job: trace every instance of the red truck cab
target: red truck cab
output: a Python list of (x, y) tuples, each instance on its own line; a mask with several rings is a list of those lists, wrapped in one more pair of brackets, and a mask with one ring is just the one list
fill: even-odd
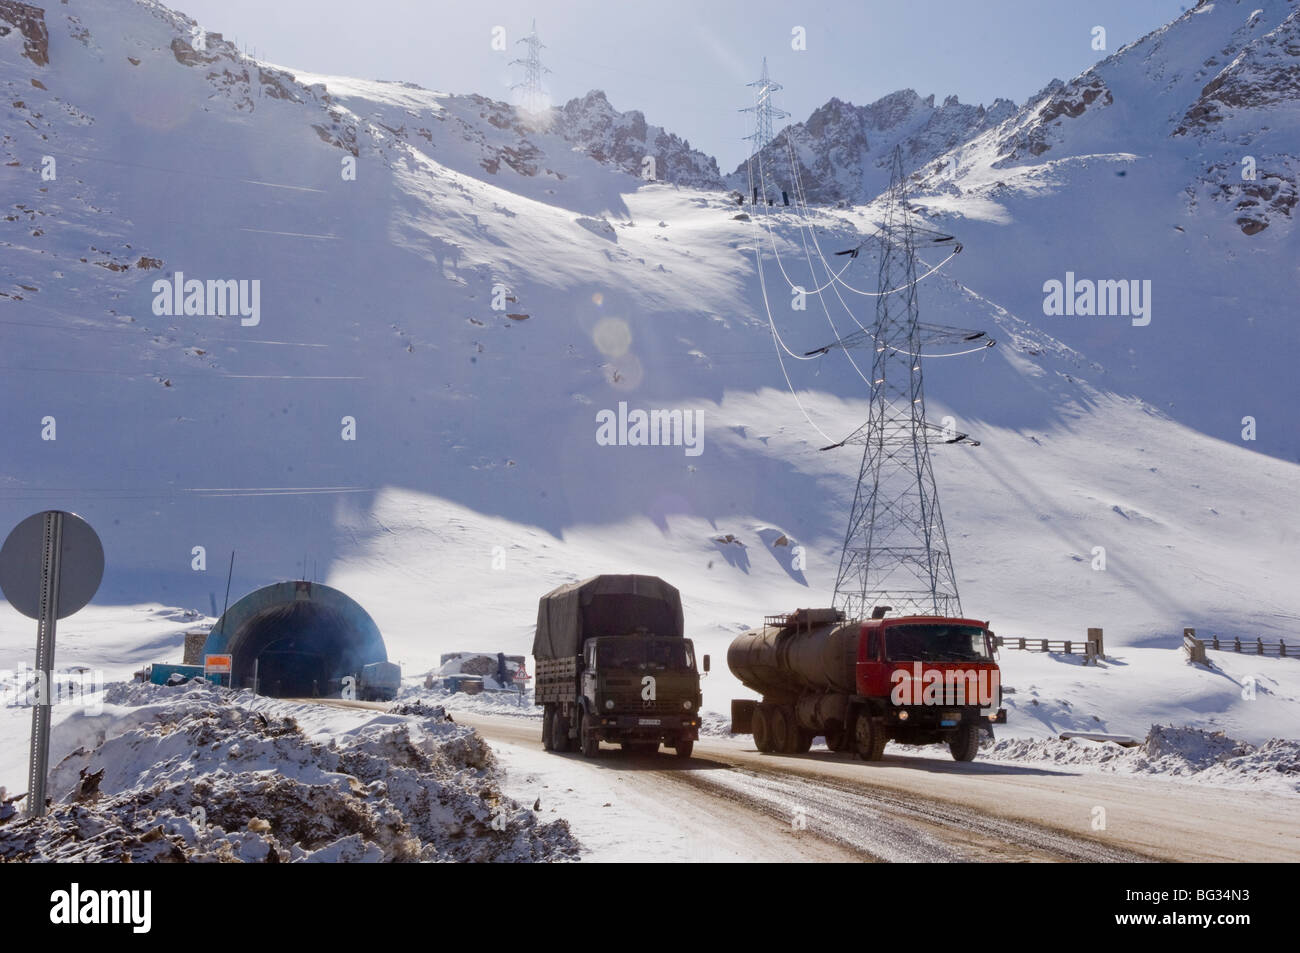
[(936, 616), (909, 616), (864, 620), (859, 637), (856, 677), (858, 694), (870, 702), (891, 739), (904, 743), (927, 744), (942, 740), (943, 735), (1005, 722), (1005, 710), (1001, 708), (1000, 670), (995, 658), (995, 639), (986, 621)]

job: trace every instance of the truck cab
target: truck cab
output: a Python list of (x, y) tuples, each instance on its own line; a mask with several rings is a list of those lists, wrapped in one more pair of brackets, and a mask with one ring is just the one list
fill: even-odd
[(977, 620), (931, 616), (868, 619), (862, 626), (856, 675), (859, 696), (872, 700), (888, 737), (906, 744), (932, 744), (1006, 720), (1001, 707), (1000, 671), (994, 656), (995, 640), (986, 623)]
[(647, 633), (635, 633), (629, 636), (599, 637), (589, 640), (585, 646), (581, 676), (582, 704), (600, 740), (617, 740), (632, 751), (652, 750), (661, 744), (695, 740), (697, 736), (702, 698), (693, 645), (690, 639), (657, 638)]

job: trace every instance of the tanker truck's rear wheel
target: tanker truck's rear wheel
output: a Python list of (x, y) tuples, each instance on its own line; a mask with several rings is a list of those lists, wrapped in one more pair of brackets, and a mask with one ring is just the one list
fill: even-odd
[(752, 722), (752, 732), (757, 750), (764, 753), (768, 753), (774, 750), (772, 725), (770, 711), (766, 706), (759, 705), (754, 712)]
[(857, 756), (861, 759), (867, 761), (877, 761), (882, 758), (887, 739), (880, 725), (876, 724), (868, 710), (859, 712), (855, 723), (854, 740), (854, 746)]
[(771, 720), (772, 746), (776, 752), (789, 754), (798, 753), (799, 741), (799, 730), (792, 710), (786, 707), (778, 707), (773, 710)]
[(980, 737), (980, 729), (978, 725), (973, 723), (962, 723), (949, 741), (950, 752), (955, 761), (974, 761), (978, 750)]

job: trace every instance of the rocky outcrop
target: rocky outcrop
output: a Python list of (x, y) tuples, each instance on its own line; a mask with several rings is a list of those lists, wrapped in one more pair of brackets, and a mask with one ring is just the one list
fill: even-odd
[(42, 8), (13, 0), (0, 0), (0, 38), (7, 36), (15, 30), (23, 37), (23, 56), (39, 66), (46, 66), (49, 61), (48, 33)]
[(1050, 150), (1063, 123), (1083, 116), (1089, 109), (1110, 106), (1114, 101), (1113, 95), (1100, 75), (1088, 72), (1067, 83), (1055, 79), (1033, 98), (997, 144), (997, 149), (1000, 159), (994, 164), (994, 168), (1003, 168), (1021, 161), (1025, 156), (1037, 157)]
[(1198, 99), (1188, 108), (1174, 135), (1207, 131), (1240, 110), (1257, 111), (1275, 108), (1300, 101), (1300, 10), (1296, 10), (1273, 30), (1249, 43), (1216, 75), (1204, 86)]
[(604, 92), (594, 89), (583, 97), (571, 100), (555, 112), (551, 129), (592, 158), (637, 176), (696, 188), (722, 188), (722, 180), (715, 159), (691, 148), (690, 143), (658, 126), (649, 124), (641, 111), (619, 112), (610, 104)]

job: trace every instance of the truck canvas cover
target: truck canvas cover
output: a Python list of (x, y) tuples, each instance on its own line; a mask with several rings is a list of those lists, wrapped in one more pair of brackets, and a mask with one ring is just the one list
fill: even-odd
[(586, 639), (599, 636), (619, 636), (632, 634), (641, 627), (654, 636), (684, 638), (684, 617), (678, 590), (658, 577), (642, 575), (600, 575), (557, 588), (540, 599), (533, 655), (538, 658), (561, 658), (579, 655)]

